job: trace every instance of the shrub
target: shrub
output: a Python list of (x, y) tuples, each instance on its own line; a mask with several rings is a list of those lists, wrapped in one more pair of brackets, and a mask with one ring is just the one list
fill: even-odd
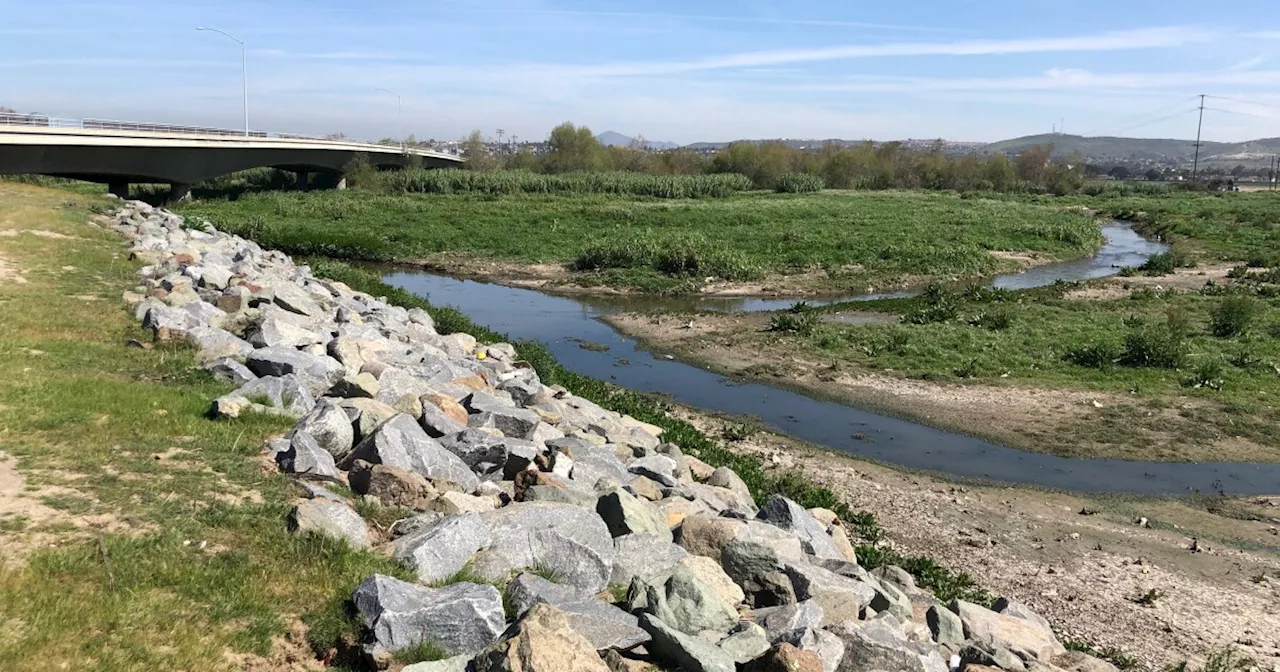
[(1143, 265), (1138, 268), (1146, 274), (1153, 276), (1165, 275), (1173, 273), (1177, 267), (1176, 261), (1172, 252), (1165, 252), (1151, 256)]
[(746, 280), (759, 277), (761, 270), (742, 253), (727, 250), (711, 244), (703, 238), (661, 239), (647, 234), (596, 243), (583, 250), (570, 263), (571, 269), (577, 271), (599, 271), (618, 268), (647, 268), (671, 277), (701, 278), (710, 276), (733, 280)]
[(1005, 330), (1011, 325), (1012, 319), (1011, 311), (1003, 307), (982, 311), (970, 324), (992, 330)]
[(793, 333), (804, 336), (813, 335), (816, 321), (812, 313), (787, 313), (775, 314), (771, 319), (769, 330), (773, 332)]
[(926, 289), (922, 297), (926, 303), (925, 306), (903, 317), (904, 322), (918, 325), (950, 321), (957, 318), (959, 307), (956, 295), (937, 284), (931, 284)]
[(1211, 310), (1210, 319), (1210, 330), (1213, 335), (1222, 338), (1228, 338), (1244, 334), (1262, 311), (1262, 307), (1258, 301), (1249, 296), (1233, 295), (1223, 299)]
[(822, 191), (825, 186), (822, 176), (809, 173), (787, 173), (778, 177), (774, 188), (777, 193), (814, 193)]
[(1215, 358), (1201, 361), (1196, 367), (1191, 377), (1182, 382), (1184, 387), (1220, 390), (1223, 383), (1223, 368), (1221, 362)]
[(1122, 355), (1120, 348), (1110, 343), (1098, 343), (1079, 347), (1069, 348), (1064, 354), (1065, 360), (1080, 366), (1098, 369), (1110, 369)]
[(1170, 310), (1163, 324), (1148, 325), (1138, 321), (1132, 322), (1131, 331), (1126, 336), (1119, 361), (1124, 365), (1133, 367), (1178, 368), (1185, 358), (1185, 339), (1187, 332), (1187, 318), (1181, 311)]
[(383, 174), (381, 187), (390, 193), (468, 194), (501, 195), (523, 193), (623, 194), (667, 198), (704, 198), (725, 197), (751, 188), (751, 181), (743, 175), (731, 173), (704, 175), (654, 175), (630, 172), (583, 172), (548, 175), (525, 171), (481, 172), (457, 169), (407, 169)]

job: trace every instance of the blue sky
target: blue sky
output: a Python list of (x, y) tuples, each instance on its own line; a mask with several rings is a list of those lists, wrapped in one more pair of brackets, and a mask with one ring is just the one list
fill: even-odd
[[(0, 0), (0, 105), (58, 116), (111, 118), (236, 127), (242, 123), (239, 46), (223, 36), (194, 30), (201, 24), (225, 30), (248, 42), (251, 123), (256, 129), (313, 134), (341, 131), (358, 138), (413, 133), (420, 137), (455, 138), (474, 128), (541, 140), (554, 124), (567, 120), (656, 140), (687, 142), (748, 137), (945, 138), (987, 141), (1048, 131), (1063, 118), (1067, 133), (1194, 137), (1196, 93), (1212, 94), (1205, 117), (1205, 139), (1236, 140), (1280, 135), (1280, 12), (1237, 4), (1229, 11), (1192, 1), (1077, 0), (840, 2), (834, 0), (781, 2), (548, 0), (345, 2), (327, 0), (79, 2)], [(403, 121), (398, 121), (394, 97), (377, 88), (395, 89), (403, 98)]]

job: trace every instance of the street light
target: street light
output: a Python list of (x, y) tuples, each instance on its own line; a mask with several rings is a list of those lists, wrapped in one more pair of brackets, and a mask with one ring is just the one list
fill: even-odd
[(245, 42), (230, 34), (216, 28), (198, 27), (197, 31), (206, 31), (219, 33), (231, 39), (239, 44), (242, 50), (242, 71), (243, 93), (243, 103), (245, 134), (247, 138), (250, 134), (248, 103), (247, 72), (247, 54)]
[(400, 137), (400, 141), (402, 152), (405, 152), (405, 137), (403, 133), (401, 108), (401, 98), (400, 94), (385, 88), (379, 88), (375, 91), (384, 92), (393, 95), (397, 101), (397, 132)]

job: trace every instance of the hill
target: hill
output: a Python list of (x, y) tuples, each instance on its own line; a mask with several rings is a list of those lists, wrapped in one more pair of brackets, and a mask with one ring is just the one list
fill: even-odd
[[(597, 135), (595, 138), (605, 146), (617, 146), (626, 147), (631, 145), (636, 139), (613, 131), (607, 131)], [(648, 148), (657, 150), (668, 149), (673, 149), (679, 147), (678, 143), (659, 141), (644, 140), (644, 143)]]
[[(1038, 145), (1053, 144), (1055, 158), (1077, 153), (1090, 161), (1149, 161), (1190, 162), (1196, 153), (1194, 140), (1149, 138), (1092, 137), (1058, 134), (1042, 134), (1006, 140), (986, 145), (982, 151), (1016, 154)], [(1234, 143), (1214, 142), (1201, 142), (1200, 162), (1249, 162), (1264, 161), (1280, 152), (1280, 138), (1267, 138)]]

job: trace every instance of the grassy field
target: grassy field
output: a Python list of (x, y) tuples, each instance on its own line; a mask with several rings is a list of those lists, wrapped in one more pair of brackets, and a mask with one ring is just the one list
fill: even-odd
[(991, 251), (1035, 252), (1049, 258), (1081, 257), (1102, 242), (1092, 218), (1063, 208), (928, 192), (829, 192), (799, 195), (754, 192), (725, 198), (666, 199), (616, 195), (381, 195), (358, 191), (332, 192), (251, 194), (236, 200), (199, 200), (181, 207), (183, 214), (205, 217), (230, 230), (251, 236), (263, 244), (296, 253), (365, 260), (405, 259), (498, 261), (519, 264), (558, 264), (577, 271), (568, 281), (665, 291), (694, 289), (710, 276), (739, 282), (758, 281), (784, 274), (809, 273), (804, 289), (834, 291), (880, 287), (931, 278), (973, 278), (1016, 267)]

